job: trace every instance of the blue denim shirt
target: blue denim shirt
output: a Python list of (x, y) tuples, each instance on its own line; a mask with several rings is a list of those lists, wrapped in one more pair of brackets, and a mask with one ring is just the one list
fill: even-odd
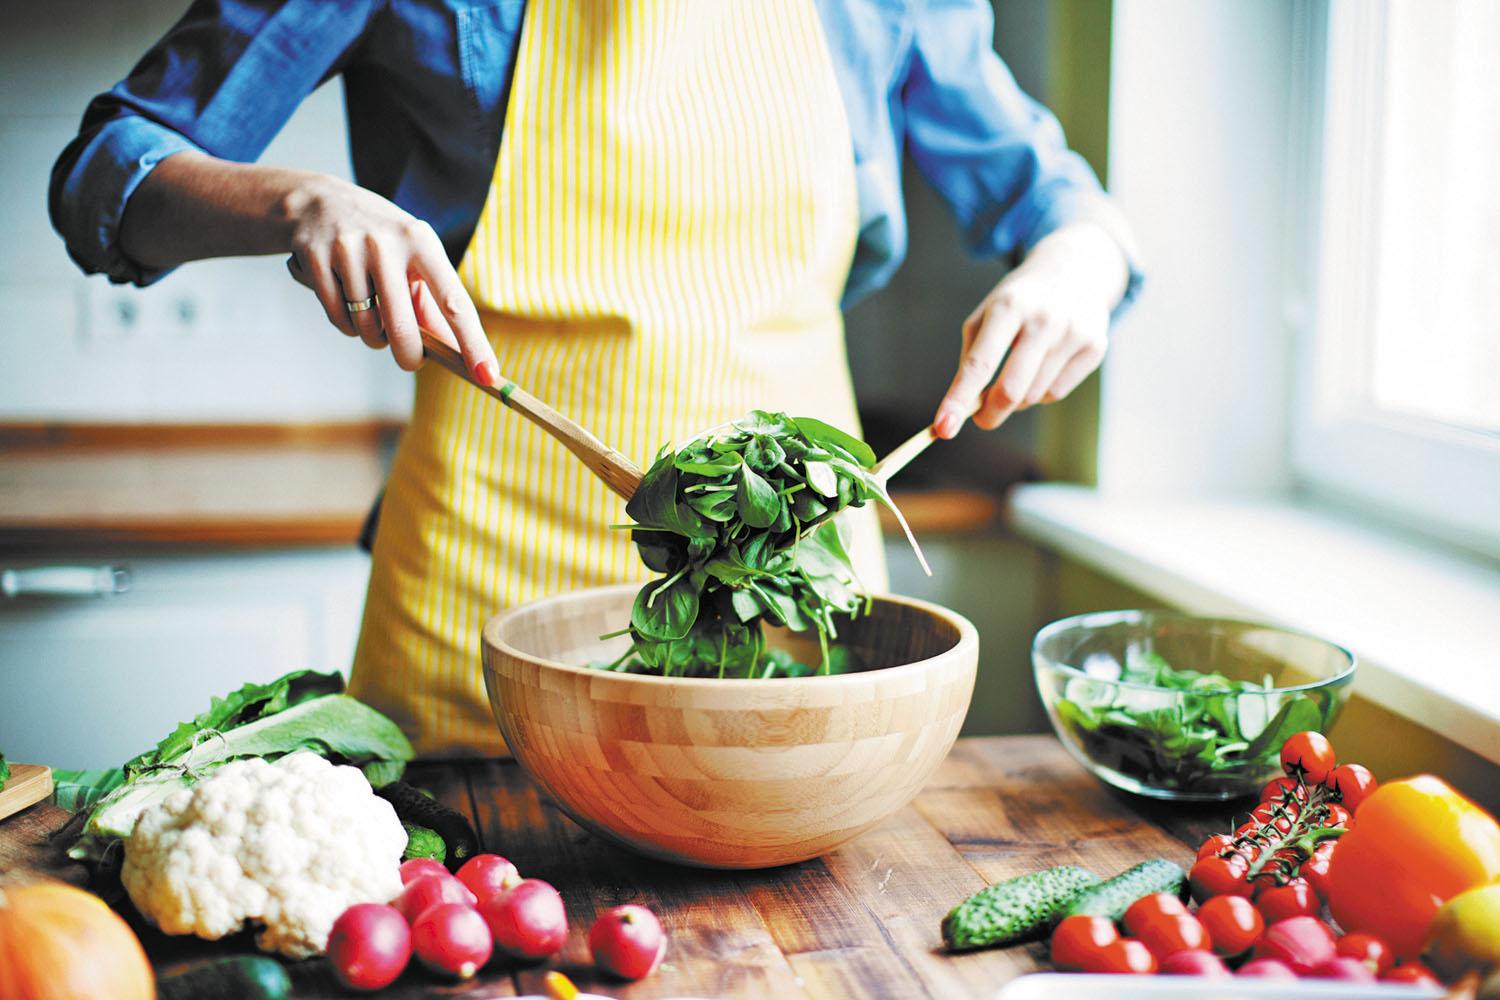
[[(337, 75), (344, 85), (354, 179), (434, 226), (455, 264), (463, 254), (486, 196), (497, 156), (524, 5), (517, 0), (199, 0), (119, 85), (91, 101), (79, 132), (54, 166), (49, 205), (53, 222), (82, 269), (145, 285), (162, 276), (131, 261), (119, 250), (119, 225), (127, 201), (144, 176), (165, 157), (191, 148), (234, 161), (254, 161), (310, 91)], [(1084, 160), (1067, 148), (1055, 117), (1023, 93), (992, 48), (992, 12), (988, 0), (816, 0), (851, 127), (860, 213), (860, 235), (845, 294), (846, 304), (885, 284), (905, 255), (908, 240), (899, 172), (904, 149), (950, 206), (972, 252), (997, 256), (1018, 254), (1067, 221), (1091, 219), (1114, 233), (1132, 262), (1128, 302), (1141, 281), (1127, 228)]]

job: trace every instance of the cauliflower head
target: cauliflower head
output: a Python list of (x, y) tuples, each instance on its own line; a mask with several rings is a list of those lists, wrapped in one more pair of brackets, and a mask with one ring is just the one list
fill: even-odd
[(350, 904), (389, 901), (403, 889), (398, 866), (408, 838), (391, 805), (375, 794), (359, 768), (333, 764), (313, 751), (298, 751), (271, 762), (256, 757), (230, 762), (191, 787), (179, 791), (142, 813), (126, 843), (121, 881), (138, 910), (167, 933), (215, 939), (240, 930), (247, 920), (264, 925), (258, 946), (297, 959), (324, 952), (333, 923)]

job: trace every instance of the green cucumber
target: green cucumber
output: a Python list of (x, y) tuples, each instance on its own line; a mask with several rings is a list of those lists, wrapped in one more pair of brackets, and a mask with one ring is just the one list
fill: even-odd
[(1183, 868), (1171, 861), (1159, 858), (1138, 864), (1111, 878), (1084, 890), (1067, 906), (1064, 916), (1082, 915), (1106, 917), (1118, 923), (1131, 904), (1142, 897), (1157, 893), (1171, 893), (1186, 901), (1188, 894), (1188, 880)]
[(1097, 874), (1076, 866), (1066, 865), (1024, 875), (991, 885), (975, 894), (948, 913), (941, 923), (942, 938), (949, 951), (963, 951), (1040, 938), (1048, 934), (1061, 918), (1063, 912), (1078, 894), (1101, 881)]
[(427, 858), (442, 863), (446, 861), (446, 845), (442, 837), (434, 830), (404, 821), (403, 827), (406, 831), (408, 838), (406, 847), (402, 857), (402, 861), (422, 858)]
[(426, 828), (436, 832), (443, 839), (446, 849), (445, 865), (451, 870), (456, 870), (479, 850), (479, 841), (473, 827), (465, 816), (442, 803), (429, 794), (403, 781), (395, 781), (378, 788), (376, 793), (391, 803), (399, 819), (405, 824)]
[(182, 971), (159, 977), (157, 984), (157, 1000), (286, 1000), (291, 994), (292, 985), (289, 975), (279, 962), (266, 956), (243, 955), (223, 958), (196, 964)]

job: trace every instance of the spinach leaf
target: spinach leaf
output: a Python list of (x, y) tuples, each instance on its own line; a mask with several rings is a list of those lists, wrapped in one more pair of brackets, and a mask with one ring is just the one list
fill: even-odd
[(661, 576), (642, 587), (631, 609), (631, 649), (608, 668), (675, 675), (751, 677), (789, 675), (793, 667), (765, 650), (762, 626), (767, 622), (796, 632), (815, 630), (822, 656), (817, 671), (829, 674), (848, 660), (828, 641), (836, 637), (838, 617), (859, 614), (869, 606), (853, 572), (837, 513), (873, 500), (891, 505), (882, 483), (869, 472), (875, 456), (866, 443), (822, 421), (759, 410), (676, 448), (661, 449), (626, 508), (634, 524), (631, 534), (646, 566)]
[(1118, 679), (1134, 686), (1115, 685), (1086, 678), (1070, 680), (1054, 707), (1059, 723), (1074, 734), (1086, 754), (1097, 763), (1151, 786), (1203, 792), (1240, 787), (1275, 770), (1281, 746), (1292, 733), (1326, 726), (1325, 710), (1309, 695), (1296, 695), (1284, 700), (1270, 693), (1271, 682), (1236, 681), (1221, 673), (1176, 669), (1155, 651), (1128, 651)]

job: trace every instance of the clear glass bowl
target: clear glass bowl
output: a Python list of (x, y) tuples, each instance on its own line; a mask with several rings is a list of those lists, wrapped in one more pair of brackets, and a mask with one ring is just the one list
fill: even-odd
[(1258, 623), (1164, 611), (1125, 610), (1088, 614), (1056, 621), (1037, 633), (1031, 653), (1039, 694), (1062, 744), (1100, 779), (1130, 792), (1162, 799), (1220, 801), (1256, 793), (1279, 772), (1279, 750), (1286, 737), (1301, 730), (1327, 731), (1345, 703), (1357, 664), (1348, 649), (1311, 635)]

